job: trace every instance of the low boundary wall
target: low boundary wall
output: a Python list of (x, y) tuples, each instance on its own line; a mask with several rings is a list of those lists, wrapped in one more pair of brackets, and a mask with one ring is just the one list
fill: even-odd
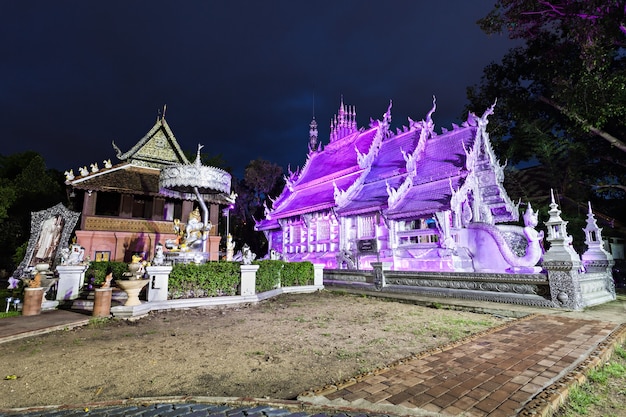
[(354, 270), (324, 269), (323, 285), (328, 289), (337, 288), (347, 288), (377, 291), (381, 293), (412, 294), (441, 297), (447, 297), (483, 301), (500, 302), (539, 307), (559, 307), (551, 300), (550, 287), (547, 275), (539, 274), (458, 273), (450, 272), (385, 271), (375, 267), (374, 270)]

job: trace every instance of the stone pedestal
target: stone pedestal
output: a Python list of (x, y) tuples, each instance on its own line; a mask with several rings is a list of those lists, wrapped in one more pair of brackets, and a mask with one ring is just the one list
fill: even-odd
[(572, 247), (572, 238), (567, 232), (567, 222), (560, 217), (561, 212), (556, 204), (553, 191), (551, 190), (551, 201), (549, 213), (550, 217), (546, 223), (548, 234), (546, 238), (550, 244), (549, 250), (544, 254), (542, 266), (547, 271), (552, 301), (558, 307), (579, 310), (585, 308), (580, 283), (580, 276), (582, 264), (580, 257)]
[(542, 266), (548, 273), (548, 279), (550, 288), (551, 298), (556, 307), (565, 308), (575, 310), (582, 310), (584, 306), (579, 278), (581, 262), (574, 260), (548, 260), (543, 262)]
[(56, 300), (60, 301), (65, 300), (73, 300), (79, 297), (80, 290), (84, 284), (84, 275), (88, 265), (60, 265), (56, 267), (59, 275), (57, 294)]
[(256, 273), (260, 266), (258, 265), (241, 265), (241, 286), (240, 295), (244, 296), (253, 295), (256, 293), (255, 284), (256, 286)]
[(315, 264), (313, 265), (314, 269), (314, 285), (317, 286), (323, 286), (323, 275), (324, 265), (322, 264)]
[(93, 308), (92, 315), (95, 317), (110, 317), (111, 313), (112, 288), (97, 288), (93, 291), (95, 291)]
[(166, 301), (168, 298), (168, 286), (169, 274), (172, 270), (172, 266), (149, 266), (145, 268), (150, 280), (147, 291), (147, 298), (148, 302), (153, 301)]

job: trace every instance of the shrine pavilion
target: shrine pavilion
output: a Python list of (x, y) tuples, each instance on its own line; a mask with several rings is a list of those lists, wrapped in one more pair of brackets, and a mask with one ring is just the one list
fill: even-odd
[[(191, 170), (197, 169), (199, 162), (199, 152), (196, 166), (189, 162), (180, 147), (164, 116), (159, 116), (151, 130), (126, 152), (122, 152), (113, 142), (113, 147), (120, 162), (114, 165), (107, 159), (100, 168), (96, 162), (81, 168), (75, 177), (73, 170), (66, 171), (66, 182), (76, 203), (82, 205), (80, 224), (76, 233), (77, 243), (85, 249), (85, 256), (94, 261), (107, 260), (129, 262), (133, 254), (141, 254), (146, 261), (152, 258), (156, 245), (179, 239), (180, 235), (173, 227), (175, 220), (187, 221), (194, 210), (198, 209), (198, 198), (192, 193), (174, 193), (161, 187), (160, 178), (162, 170), (178, 166), (187, 167)], [(219, 218), (219, 205), (232, 203), (228, 197), (229, 192), (217, 192), (201, 196), (200, 206), (207, 206), (208, 221), (216, 226)], [(205, 245), (206, 260), (218, 260), (220, 238), (217, 227), (209, 227)], [(203, 172), (208, 170), (227, 183), (220, 188), (230, 188), (230, 174), (218, 168), (202, 166)]]

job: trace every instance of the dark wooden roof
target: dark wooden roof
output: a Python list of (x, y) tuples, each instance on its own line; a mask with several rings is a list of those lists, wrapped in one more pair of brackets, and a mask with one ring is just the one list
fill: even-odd
[(148, 168), (135, 166), (131, 164), (122, 164), (109, 169), (104, 169), (95, 174), (91, 174), (85, 177), (79, 177), (69, 183), (71, 186), (77, 189), (107, 192), (113, 192), (133, 194), (154, 195), (159, 195), (159, 169)]

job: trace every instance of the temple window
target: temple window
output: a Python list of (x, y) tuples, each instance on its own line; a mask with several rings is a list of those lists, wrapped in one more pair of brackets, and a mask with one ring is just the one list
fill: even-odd
[(439, 234), (434, 219), (430, 218), (423, 218), (399, 222), (398, 241), (401, 246), (418, 246), (433, 247), (438, 246), (439, 238)]
[(320, 220), (318, 223), (317, 240), (322, 241), (330, 240), (330, 222), (327, 220)]
[(163, 220), (169, 221), (173, 221), (175, 219), (181, 219), (182, 215), (182, 201), (174, 200), (166, 200), (164, 207)]
[(94, 260), (97, 262), (106, 262), (110, 261), (110, 256), (111, 252), (109, 251), (95, 251), (95, 253)]
[(302, 232), (300, 223), (292, 226), (291, 239), (291, 243), (295, 244), (299, 244), (301, 241), (301, 234)]
[(119, 216), (120, 212), (121, 197), (119, 193), (103, 192), (99, 192), (96, 200), (95, 215), (102, 216)]
[(140, 196), (134, 196), (132, 208), (132, 218), (139, 218), (150, 219), (152, 216), (153, 205), (152, 198), (148, 197), (148, 198)]
[(375, 220), (375, 215), (367, 215), (363, 216), (358, 216), (358, 238), (361, 239), (372, 238), (376, 237)]

